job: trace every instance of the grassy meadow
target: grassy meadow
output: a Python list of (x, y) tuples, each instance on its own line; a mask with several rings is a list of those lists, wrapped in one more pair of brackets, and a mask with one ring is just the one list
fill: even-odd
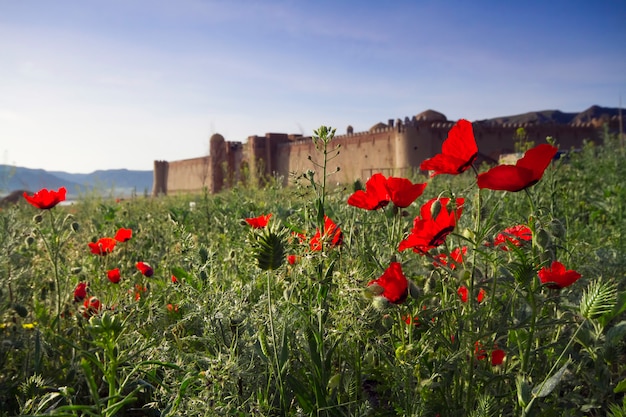
[[(74, 204), (41, 210), (25, 202), (0, 210), (0, 415), (129, 416), (626, 416), (626, 362), (626, 163), (625, 149), (610, 135), (550, 164), (539, 182), (518, 193), (477, 188), (475, 171), (431, 177), (415, 174), (410, 181), (428, 185), (408, 208), (390, 204), (372, 211), (346, 204), (349, 197), (365, 184), (338, 185), (334, 179), (332, 132), (320, 128), (310, 172), (296, 174), (285, 189), (272, 180), (263, 188), (236, 187), (223, 193), (114, 200), (87, 195)], [(437, 217), (461, 197), (465, 201), (452, 231), (426, 252), (398, 250), (400, 242), (410, 236), (416, 217)], [(569, 285), (542, 284), (537, 274), (556, 260), (582, 277)], [(409, 282), (398, 298), (391, 298), (388, 292), (403, 275)], [(526, 239), (502, 231), (523, 225), (533, 233)], [(113, 238), (122, 229), (133, 233), (107, 243), (115, 246), (106, 252), (102, 238)], [(247, 220), (270, 214), (268, 223), (255, 228)], [(438, 197), (425, 214), (421, 206)]]

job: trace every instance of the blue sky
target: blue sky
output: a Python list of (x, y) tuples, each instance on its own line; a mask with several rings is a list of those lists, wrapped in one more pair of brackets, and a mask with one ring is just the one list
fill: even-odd
[(454, 1), (432, 0), (398, 1), (228, 1), (196, 0), (20, 1), (0, 0), (0, 164), (80, 173), (121, 168), (151, 171), (154, 160), (177, 160), (207, 155), (210, 135), (220, 132), (228, 141), (245, 141), (249, 135), (277, 132), (310, 134), (321, 125), (331, 125), (343, 134), (349, 124), (360, 132), (383, 120), (410, 117), (430, 108), (442, 112), (451, 120), (475, 120), (552, 109), (578, 113), (594, 104), (618, 108), (620, 97), (626, 102), (626, 1)]

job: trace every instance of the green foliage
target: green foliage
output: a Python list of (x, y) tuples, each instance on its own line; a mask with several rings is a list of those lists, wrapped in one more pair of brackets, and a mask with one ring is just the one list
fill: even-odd
[[(548, 168), (542, 180), (524, 193), (479, 192), (470, 171), (458, 176), (416, 177), (412, 180), (430, 183), (417, 202), (401, 211), (391, 206), (370, 213), (345, 204), (349, 195), (362, 185), (331, 187), (334, 130), (326, 128), (315, 133), (318, 150), (304, 185), (282, 188), (278, 182), (254, 189), (239, 186), (221, 193), (133, 199), (117, 202), (94, 196), (43, 213), (28, 205), (5, 207), (0, 212), (0, 415), (200, 416), (215, 415), (411, 415), (415, 416), (624, 415), (626, 360), (626, 289), (625, 154), (608, 136), (604, 146), (589, 144)], [(423, 202), (438, 196), (466, 198), (464, 213), (452, 235), (426, 256), (397, 249), (398, 242), (408, 234)], [(402, 305), (366, 296), (367, 283), (381, 276), (390, 261), (400, 262), (413, 291)], [(540, 284), (536, 272), (556, 259), (583, 276), (568, 288), (551, 289)], [(86, 243), (115, 234), (120, 227), (133, 229), (133, 237), (105, 257), (91, 254)], [(504, 250), (493, 246), (495, 236), (510, 225), (528, 224), (535, 238)], [(336, 248), (324, 243), (324, 251), (311, 251), (310, 239), (324, 228), (324, 214), (341, 227), (344, 242)], [(99, 298), (103, 309), (90, 312), (72, 294), (79, 282), (89, 283), (87, 295)], [(468, 252), (457, 265), (434, 266), (435, 262), (463, 245)], [(268, 228), (252, 229), (241, 220), (272, 212)], [(140, 260), (154, 267), (154, 276), (145, 278), (134, 266)], [(106, 271), (119, 267), (122, 278), (117, 285), (108, 280)], [(468, 289), (467, 303), (456, 293), (462, 285)], [(500, 349), (505, 358), (491, 364)]]

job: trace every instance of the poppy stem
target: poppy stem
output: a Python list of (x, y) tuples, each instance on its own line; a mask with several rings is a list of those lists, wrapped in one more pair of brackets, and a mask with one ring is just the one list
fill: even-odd
[(528, 188), (524, 188), (525, 194), (527, 195), (530, 207), (530, 209), (531, 215), (535, 213), (535, 207), (533, 199)]
[(52, 233), (51, 239), (48, 239), (41, 228), (38, 225), (36, 229), (41, 237), (47, 252), (48, 258), (52, 264), (54, 275), (56, 298), (56, 319), (58, 332), (60, 333), (61, 329), (61, 323), (60, 319), (61, 313), (61, 297), (60, 278), (58, 261), (59, 257), (59, 239), (55, 224), (55, 219), (52, 210), (44, 210), (48, 212)]
[(267, 278), (267, 287), (268, 317), (271, 339), (272, 337), (272, 344), (274, 364), (276, 368), (276, 376), (278, 383), (278, 390), (279, 392), (281, 405), (283, 410), (287, 410), (285, 401), (284, 388), (282, 377), (282, 372), (277, 350), (277, 341), (274, 326), (274, 321), (272, 309), (273, 309), (271, 291), (271, 280), (272, 274), (268, 271), (264, 271)]

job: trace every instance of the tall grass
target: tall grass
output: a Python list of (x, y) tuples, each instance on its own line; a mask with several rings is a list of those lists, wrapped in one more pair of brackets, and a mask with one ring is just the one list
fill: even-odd
[[(327, 167), (335, 152), (332, 129), (322, 128), (315, 134), (320, 153), (311, 156), (316, 165), (284, 189), (273, 182), (261, 190), (236, 187), (223, 193), (114, 201), (91, 197), (43, 212), (23, 203), (0, 211), (0, 324), (0, 415), (136, 416), (291, 415), (413, 415), (417, 416), (626, 415), (623, 394), (626, 388), (625, 256), (626, 154), (608, 134), (603, 145), (589, 144), (549, 167), (541, 181), (524, 194), (478, 190), (469, 171), (459, 176), (413, 177), (412, 181), (429, 182), (423, 195), (407, 209), (360, 210), (345, 203), (354, 186), (336, 186)], [(433, 265), (433, 258), (397, 249), (423, 203), (437, 196), (465, 197), (465, 209), (453, 233), (429, 255), (448, 254), (458, 247), (468, 247), (462, 262), (454, 268)], [(381, 276), (391, 262), (400, 262), (411, 287), (406, 302), (395, 305), (373, 295), (367, 283)], [(553, 290), (541, 284), (536, 273), (556, 259), (583, 276), (568, 288)], [(521, 223), (534, 230), (531, 242), (504, 250), (487, 244), (504, 229)], [(104, 257), (90, 253), (87, 243), (115, 234), (119, 228), (132, 228), (133, 236)], [(73, 298), (77, 283), (88, 283), (88, 297), (97, 297), (103, 308), (90, 309)], [(267, 228), (253, 229), (242, 220), (271, 213)], [(342, 242), (333, 242), (334, 230), (327, 230), (326, 216), (342, 230)], [(135, 266), (139, 261), (151, 264), (155, 274), (147, 278)], [(106, 271), (119, 267), (122, 278), (117, 285), (108, 280)], [(321, 250), (312, 250), (310, 239), (319, 231)], [(459, 295), (461, 285), (469, 289), (466, 303)], [(485, 299), (476, 298), (482, 288)]]

